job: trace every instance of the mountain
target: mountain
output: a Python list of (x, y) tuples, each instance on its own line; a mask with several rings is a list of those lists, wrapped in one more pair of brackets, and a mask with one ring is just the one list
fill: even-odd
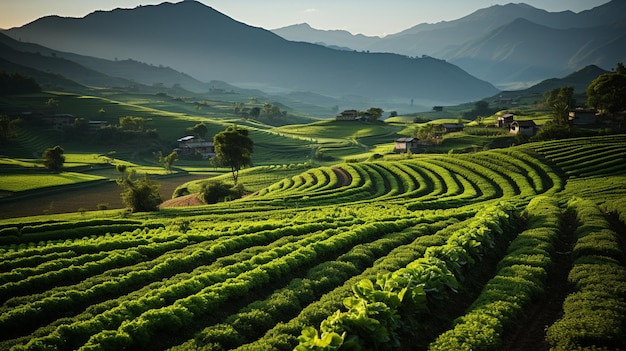
[[(525, 19), (519, 18), (508, 24), (500, 27), (484, 36), (455, 47), (440, 51), (439, 55), (460, 66), (464, 67), (478, 77), (489, 81), (522, 85), (526, 82), (539, 81), (551, 76), (562, 76), (579, 69), (582, 64), (596, 64), (599, 57), (609, 57), (613, 62), (612, 66), (626, 58), (626, 52), (622, 47), (597, 53), (602, 56), (588, 56), (593, 49), (609, 46), (619, 35), (619, 30), (611, 27), (557, 29), (540, 25)], [(585, 59), (577, 59), (585, 54)]]
[(570, 74), (562, 78), (553, 78), (545, 80), (529, 88), (519, 91), (520, 94), (542, 94), (553, 89), (570, 86), (574, 88), (574, 94), (583, 94), (592, 81), (599, 76), (608, 72), (595, 65), (590, 65)]
[(306, 91), (334, 97), (362, 96), (371, 98), (406, 101), (412, 99), (437, 102), (456, 102), (476, 100), (496, 93), (497, 89), (487, 82), (479, 80), (450, 63), (430, 58), (415, 59), (395, 54), (382, 53), (376, 54), (336, 50), (308, 43), (288, 41), (269, 31), (240, 23), (209, 7), (194, 1), (185, 1), (175, 4), (169, 3), (108, 11), (98, 11), (81, 18), (44, 17), (22, 27), (5, 31), (6, 34), (20, 41), (40, 44), (62, 51), (112, 60), (129, 58), (155, 65), (164, 65), (185, 73), (201, 81), (220, 80), (243, 87), (263, 88), (269, 91)]
[(327, 45), (346, 46), (356, 50), (366, 50), (372, 52), (391, 52), (412, 56), (426, 55), (443, 59), (460, 67), (471, 74), (504, 88), (523, 87), (549, 77), (559, 76), (593, 64), (608, 70), (626, 59), (626, 1), (614, 0), (595, 8), (576, 13), (570, 11), (550, 12), (524, 4), (496, 5), (482, 9), (460, 19), (431, 24), (423, 23), (398, 33), (381, 38), (369, 37), (367, 41), (341, 36), (330, 36), (324, 31), (309, 30), (303, 25), (289, 32), (279, 29), (274, 32), (287, 35), (293, 40), (321, 41)]
[(313, 43), (330, 47), (342, 48), (345, 50), (364, 50), (372, 45), (376, 41), (382, 39), (378, 37), (372, 37), (361, 34), (354, 35), (346, 30), (321, 30), (312, 28), (308, 23), (302, 23), (280, 28), (273, 29), (272, 32), (290, 41), (297, 41)]

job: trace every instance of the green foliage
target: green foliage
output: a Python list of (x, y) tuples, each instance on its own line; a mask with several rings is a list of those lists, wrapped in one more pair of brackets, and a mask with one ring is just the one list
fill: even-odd
[(204, 122), (199, 122), (201, 123), (198, 123), (192, 127), (187, 129), (189, 131), (197, 135), (202, 138), (204, 138), (207, 134), (209, 130), (207, 126)]
[(18, 126), (23, 120), (15, 118), (13, 119), (8, 117), (4, 115), (0, 115), (0, 143), (5, 143), (10, 140), (14, 139), (17, 135), (17, 130)]
[(230, 126), (225, 130), (215, 135), (213, 139), (216, 154), (215, 158), (218, 164), (230, 167), (233, 181), (237, 185), (239, 170), (244, 167), (252, 165), (253, 141), (249, 138), (247, 129)]
[(135, 171), (130, 171), (121, 178), (116, 181), (122, 188), (121, 196), (123, 204), (133, 212), (142, 212), (155, 211), (159, 210), (158, 206), (162, 201), (159, 191), (159, 184), (148, 178), (147, 174), (142, 178), (134, 179)]
[(50, 148), (46, 149), (43, 154), (43, 158), (44, 166), (48, 169), (52, 171), (59, 172), (62, 170), (64, 162), (65, 162), (64, 149), (57, 145), (57, 146)]
[(177, 152), (176, 151), (172, 151), (171, 153), (164, 157), (163, 157), (161, 153), (159, 151), (158, 159), (159, 157), (159, 162), (161, 162), (167, 170), (171, 170), (172, 165), (177, 161), (179, 157)]
[(626, 110), (626, 69), (622, 63), (619, 63), (615, 71), (601, 75), (592, 81), (586, 91), (588, 99), (586, 104), (611, 115)]
[(574, 88), (570, 86), (571, 87), (564, 87), (553, 89), (545, 93), (544, 96), (545, 103), (552, 111), (553, 121), (556, 125), (563, 126), (568, 125), (569, 121), (569, 110), (574, 108), (576, 106), (576, 102), (573, 97)]
[(203, 185), (199, 194), (199, 198), (206, 204), (214, 204), (228, 199), (232, 200), (241, 197), (242, 190), (240, 188), (239, 190), (229, 185), (219, 181), (209, 181)]

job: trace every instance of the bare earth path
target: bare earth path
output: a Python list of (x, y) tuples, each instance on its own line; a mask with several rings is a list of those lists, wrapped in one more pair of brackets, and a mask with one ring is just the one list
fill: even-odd
[[(82, 208), (90, 211), (97, 209), (98, 204), (107, 204), (108, 209), (123, 208), (120, 195), (120, 187), (113, 181), (112, 181), (65, 192), (57, 192), (40, 196), (11, 200), (7, 202), (0, 202), (0, 219), (27, 216), (40, 215), (46, 213), (52, 214), (59, 213), (76, 212)], [(160, 186), (160, 191), (161, 197), (165, 200), (170, 199), (175, 188), (184, 183), (192, 180), (208, 178), (206, 175), (184, 175), (184, 176), (156, 179)]]

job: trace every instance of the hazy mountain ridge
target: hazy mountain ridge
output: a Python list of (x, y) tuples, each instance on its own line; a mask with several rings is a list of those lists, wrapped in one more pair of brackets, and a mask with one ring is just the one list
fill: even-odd
[(452, 64), (428, 58), (416, 59), (394, 54), (371, 54), (335, 50), (313, 44), (290, 42), (269, 31), (238, 22), (211, 8), (194, 1), (187, 1), (175, 4), (167, 3), (130, 9), (95, 12), (83, 18), (45, 17), (19, 28), (4, 32), (13, 38), (37, 43), (63, 51), (115, 60), (132, 59), (156, 65), (168, 66), (185, 73), (201, 81), (220, 80), (244, 87), (263, 87), (270, 91), (308, 91), (334, 97), (359, 95), (374, 98), (400, 99), (406, 102), (413, 98), (448, 103), (470, 101), (494, 94), (497, 90), (490, 84), (475, 78)]
[[(503, 87), (528, 84), (543, 79), (565, 74), (595, 63), (607, 70), (626, 59), (626, 50), (622, 38), (626, 33), (626, 1), (614, 0), (603, 5), (577, 13), (569, 11), (549, 12), (524, 4), (494, 5), (453, 21), (447, 21), (431, 24), (422, 23), (401, 32), (381, 38), (369, 37), (368, 42), (351, 40), (333, 41), (336, 37), (325, 35), (326, 31), (307, 31), (306, 26), (298, 26), (299, 32), (276, 28), (275, 32), (294, 40), (318, 34), (317, 40), (329, 45), (348, 46), (356, 50), (367, 50), (371, 52), (393, 52), (411, 56), (427, 55), (444, 59), (459, 66), (471, 74)], [(515, 45), (519, 49), (514, 53), (524, 55), (524, 63), (516, 62), (516, 55), (503, 56), (504, 47)], [(515, 26), (522, 23), (519, 18), (528, 22), (516, 30)], [(545, 59), (551, 50), (555, 58)], [(585, 36), (587, 40), (581, 40), (580, 35)], [(480, 50), (482, 57), (477, 57)]]

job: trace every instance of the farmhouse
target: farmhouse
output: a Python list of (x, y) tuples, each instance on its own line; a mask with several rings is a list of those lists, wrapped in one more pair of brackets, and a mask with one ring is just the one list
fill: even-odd
[(335, 117), (337, 121), (352, 121), (357, 120), (358, 116), (358, 111), (356, 110), (345, 110)]
[(43, 117), (43, 121), (51, 125), (52, 129), (57, 130), (62, 130), (66, 127), (72, 126), (74, 124), (75, 118), (72, 114), (55, 114), (53, 115), (48, 115)]
[(399, 138), (395, 140), (395, 145), (394, 152), (401, 153), (405, 153), (407, 152), (416, 150), (419, 144), (419, 139), (417, 138), (412, 137), (408, 137), (406, 138)]
[(497, 127), (502, 128), (510, 128), (511, 123), (514, 121), (514, 114), (510, 113), (509, 113), (499, 116), (498, 115)]
[(464, 129), (464, 125), (461, 123), (443, 123), (445, 124), (441, 124), (439, 128), (445, 133), (457, 132), (465, 130)]
[(108, 125), (108, 122), (107, 121), (99, 120), (89, 120), (88, 123), (88, 128), (89, 132), (93, 133), (102, 128), (103, 128)]
[(597, 115), (595, 110), (576, 109), (569, 112), (569, 120), (572, 124), (577, 125), (591, 125), (597, 123)]
[(177, 140), (178, 144), (178, 148), (174, 150), (180, 155), (191, 155), (200, 154), (203, 159), (207, 159), (215, 155), (215, 152), (213, 143), (196, 136), (190, 135), (181, 138)]
[(530, 136), (534, 136), (538, 128), (534, 121), (530, 120), (523, 121), (513, 121), (510, 126), (510, 134), (518, 134)]

